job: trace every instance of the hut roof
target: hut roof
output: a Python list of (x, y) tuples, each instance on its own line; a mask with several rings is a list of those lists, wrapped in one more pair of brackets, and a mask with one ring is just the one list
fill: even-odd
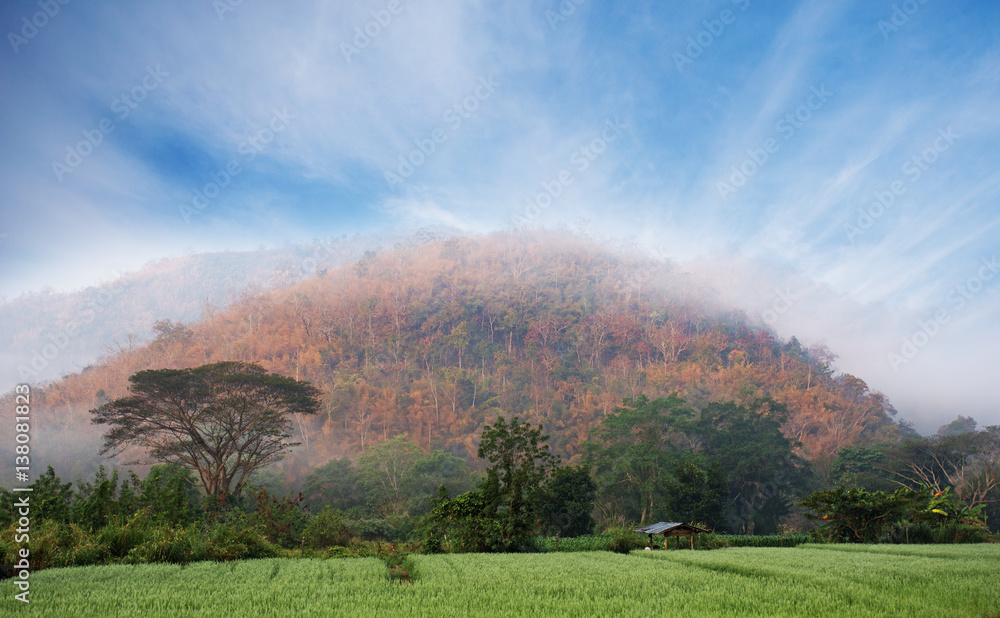
[(664, 533), (674, 529), (680, 529), (689, 530), (693, 532), (706, 533), (711, 531), (694, 526), (677, 522), (658, 522), (658, 523), (634, 530), (636, 532), (655, 535)]

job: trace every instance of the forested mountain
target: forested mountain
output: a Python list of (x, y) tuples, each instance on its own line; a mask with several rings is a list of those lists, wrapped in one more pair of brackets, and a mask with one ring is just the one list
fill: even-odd
[(781, 341), (740, 314), (716, 306), (710, 291), (697, 285), (675, 265), (600, 247), (588, 239), (538, 232), (413, 242), (382, 252), (367, 251), (358, 261), (267, 292), (245, 293), (225, 310), (207, 313), (196, 323), (161, 321), (150, 344), (114, 352), (97, 365), (50, 385), (32, 388), (36, 429), (32, 448), (39, 465), (53, 465), (70, 479), (97, 466), (98, 434), (89, 424), (88, 409), (126, 393), (127, 377), (141, 369), (190, 367), (223, 360), (249, 361), (279, 373), (310, 381), (323, 392), (321, 414), (296, 420), (301, 446), (282, 464), (289, 483), (334, 457), (357, 457), (385, 439), (405, 433), (423, 449), (441, 448), (473, 461), (480, 431), (500, 413), (542, 422), (558, 455), (578, 462), (589, 431), (627, 398), (666, 396), (675, 392), (698, 410), (713, 401), (751, 402), (767, 395), (789, 407), (783, 433), (802, 444), (798, 452), (815, 463), (827, 462), (840, 447), (893, 439), (900, 429), (890, 418), (894, 411), (884, 397), (855, 376), (833, 374), (830, 352), (821, 347), (805, 349), (795, 340)]
[[(20, 296), (12, 300), (0, 300), (0, 393), (10, 390), (18, 380), (47, 381), (77, 371), (97, 361), (102, 355), (146, 343), (156, 335), (155, 324), (161, 320), (192, 322), (241, 298), (288, 285), (360, 258), (365, 251), (377, 250), (411, 240), (401, 234), (385, 233), (315, 240), (311, 245), (294, 245), (250, 251), (195, 254), (151, 262), (138, 271), (74, 292), (57, 292), (47, 289)], [(452, 234), (448, 229), (422, 230), (421, 239), (444, 237)]]

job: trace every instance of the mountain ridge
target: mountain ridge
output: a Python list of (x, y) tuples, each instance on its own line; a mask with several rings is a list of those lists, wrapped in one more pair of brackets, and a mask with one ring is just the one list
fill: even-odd
[(740, 313), (719, 307), (711, 292), (672, 263), (638, 253), (603, 249), (591, 240), (545, 232), (503, 232), (482, 236), (434, 240), (378, 253), (368, 250), (356, 261), (286, 286), (244, 295), (224, 310), (207, 313), (197, 323), (160, 322), (156, 338), (146, 345), (116, 351), (97, 365), (41, 388), (39, 414), (49, 435), (38, 440), (48, 459), (56, 455), (45, 443), (60, 444), (73, 435), (77, 459), (97, 440), (86, 410), (126, 393), (127, 377), (140, 369), (189, 367), (222, 360), (255, 362), (272, 371), (310, 381), (324, 392), (320, 415), (296, 420), (297, 440), (303, 443), (282, 465), (290, 481), (334, 457), (355, 457), (377, 442), (405, 432), (424, 449), (441, 448), (473, 460), (479, 430), (501, 413), (542, 423), (551, 435), (554, 450), (574, 462), (590, 429), (627, 397), (679, 394), (696, 408), (717, 400), (745, 401), (767, 395), (789, 406), (783, 433), (801, 443), (801, 453), (815, 462), (828, 461), (841, 446), (891, 439), (900, 432), (890, 403), (856, 376), (833, 374), (831, 353), (821, 346), (805, 350), (797, 340), (780, 341)]

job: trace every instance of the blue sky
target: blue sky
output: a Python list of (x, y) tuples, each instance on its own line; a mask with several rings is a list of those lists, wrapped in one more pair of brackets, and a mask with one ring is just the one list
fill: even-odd
[(268, 2), (261, 0), (185, 0), (138, 3), (7, 1), (0, 10), (5, 45), (0, 51), (0, 293), (10, 297), (45, 285), (70, 290), (139, 267), (148, 260), (195, 250), (237, 249), (394, 227), (444, 223), (477, 233), (521, 223), (552, 228), (584, 221), (602, 235), (629, 239), (716, 281), (722, 296), (781, 333), (827, 344), (840, 355), (839, 368), (862, 376), (926, 429), (939, 418), (972, 413), (983, 423), (1000, 423), (991, 386), (997, 365), (992, 345), (1000, 339), (1000, 279), (991, 269), (1000, 230), (1000, 4), (985, 1), (829, 2), (605, 2), (577, 0), (506, 3), (478, 1)]

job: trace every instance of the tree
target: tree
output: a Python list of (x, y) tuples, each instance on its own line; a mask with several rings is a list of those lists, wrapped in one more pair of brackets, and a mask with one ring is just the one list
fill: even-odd
[(890, 450), (890, 467), (901, 484), (912, 487), (926, 485), (940, 491), (953, 486), (956, 497), (972, 506), (996, 503), (1000, 492), (1000, 426), (991, 426), (982, 431), (973, 431), (934, 436), (905, 441)]
[(548, 533), (568, 537), (572, 537), (592, 533), (594, 525), (592, 514), (594, 500), (596, 496), (597, 486), (591, 476), (588, 466), (560, 466), (554, 470), (546, 486), (546, 490), (539, 506), (539, 510)]
[(303, 484), (303, 492), (306, 496), (305, 503), (315, 512), (319, 512), (328, 505), (340, 511), (346, 511), (354, 507), (358, 507), (364, 505), (364, 493), (360, 486), (359, 473), (348, 458), (332, 459), (325, 464), (317, 468), (307, 475)]
[(516, 415), (508, 425), (502, 415), (498, 417), (493, 426), (485, 425), (478, 451), (478, 457), (487, 459), (492, 465), (486, 469), (486, 477), (480, 485), (480, 489), (489, 502), (501, 523), (501, 545), (507, 549), (520, 548), (533, 533), (539, 503), (544, 491), (544, 484), (549, 474), (558, 463), (558, 458), (551, 453), (547, 444), (548, 435), (542, 435), (542, 425), (532, 428), (528, 422), (520, 423)]
[(805, 514), (807, 518), (822, 521), (833, 539), (859, 543), (873, 543), (881, 539), (892, 525), (900, 523), (907, 514), (925, 510), (931, 497), (930, 489), (926, 488), (920, 490), (901, 488), (890, 494), (881, 491), (869, 492), (862, 489), (840, 487), (836, 489), (816, 492), (803, 499), (800, 504), (814, 512)]
[(876, 445), (874, 446), (846, 446), (839, 449), (835, 458), (831, 464), (828, 479), (829, 483), (834, 486), (855, 486), (871, 491), (877, 490), (888, 491), (895, 488), (883, 466), (889, 460), (886, 451), (886, 445)]
[(477, 456), (489, 460), (486, 476), (476, 489), (450, 500), (444, 487), (428, 521), (429, 527), (437, 531), (451, 525), (460, 544), (468, 551), (507, 552), (525, 550), (534, 532), (545, 490), (545, 482), (558, 460), (544, 443), (550, 436), (542, 434), (542, 425), (532, 428), (529, 423), (521, 423), (516, 416), (508, 423), (499, 415), (494, 425), (485, 425)]
[(319, 408), (319, 391), (308, 383), (268, 372), (258, 365), (235, 362), (222, 362), (189, 369), (175, 370), (169, 369), (140, 371), (130, 377), (130, 395), (107, 403), (91, 411), (93, 424), (109, 425), (101, 454), (119, 453), (131, 445), (146, 449), (147, 461), (134, 463), (173, 463), (194, 471), (208, 496), (221, 501), (239, 494), (254, 471), (278, 461), (297, 443), (287, 441), (292, 435), (291, 414), (314, 414)]
[(65, 523), (69, 518), (73, 496), (72, 483), (62, 484), (60, 478), (56, 476), (52, 466), (47, 466), (46, 472), (38, 477), (30, 486), (31, 492), (32, 516), (41, 519), (47, 519)]
[(673, 521), (704, 524), (714, 529), (721, 529), (725, 527), (725, 519), (726, 501), (729, 491), (725, 475), (717, 462), (712, 462), (705, 470), (689, 460), (677, 466), (673, 472), (674, 479), (667, 481), (667, 507)]
[(457, 495), (473, 489), (475, 482), (470, 466), (464, 459), (441, 450), (434, 450), (427, 456), (419, 459), (415, 462), (405, 483), (408, 489), (411, 513), (425, 514), (430, 506), (430, 500), (434, 498), (440, 487), (444, 487), (452, 495)]
[(792, 450), (796, 443), (783, 435), (780, 428), (787, 418), (787, 407), (767, 397), (754, 400), (745, 406), (729, 402), (714, 402), (705, 407), (698, 423), (703, 440), (703, 454), (711, 460), (718, 462), (727, 475), (731, 508), (729, 518), (732, 531), (764, 534), (776, 532), (779, 521), (789, 513), (792, 500), (804, 494), (811, 471), (806, 462), (795, 455)]
[(645, 395), (635, 399), (625, 399), (622, 406), (603, 420), (602, 424), (591, 431), (593, 440), (585, 444), (587, 460), (592, 463), (599, 487), (599, 506), (605, 517), (622, 517), (643, 523), (665, 508), (663, 491), (665, 478), (680, 461), (682, 449), (686, 445), (684, 430), (689, 428), (693, 412), (680, 397), (672, 395), (650, 401)]
[(409, 476), (416, 461), (421, 457), (422, 453), (416, 444), (408, 440), (406, 434), (401, 434), (383, 442), (358, 459), (361, 482), (366, 491), (370, 502), (386, 514), (401, 514), (405, 509), (406, 493), (403, 481)]
[(964, 417), (960, 415), (953, 421), (946, 425), (939, 427), (937, 434), (941, 436), (952, 436), (967, 433), (972, 433), (976, 431), (977, 423), (972, 417)]

